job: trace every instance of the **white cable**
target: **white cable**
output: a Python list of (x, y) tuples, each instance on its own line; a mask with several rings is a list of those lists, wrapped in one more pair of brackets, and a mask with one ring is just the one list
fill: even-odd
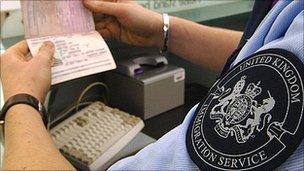
[(77, 100), (75, 105), (73, 105), (57, 115), (55, 116), (60, 116), (50, 123), (51, 116), (50, 118), (50, 114), (48, 117), (49, 121), (50, 124), (48, 124), (47, 129), (49, 130), (50, 125), (51, 125), (64, 118), (71, 112), (76, 109), (76, 112), (78, 112), (80, 106), (84, 106), (92, 104), (94, 102), (82, 102), (81, 104), (81, 101), (90, 97), (83, 97), (90, 89), (96, 86), (101, 86), (107, 91), (104, 94), (106, 95), (102, 97), (105, 97), (105, 104), (107, 104), (109, 100), (109, 89), (107, 85), (101, 82), (95, 82), (86, 87), (82, 92)]
[(101, 82), (96, 82), (92, 84), (85, 88), (79, 97), (76, 104), (76, 111), (78, 111), (78, 107), (79, 109), (78, 105), (82, 100), (83, 96), (92, 88), (96, 86), (102, 86), (106, 91), (105, 96), (106, 94), (105, 98), (106, 98), (105, 104), (107, 104), (109, 100), (109, 89), (107, 85)]
[(51, 125), (64, 118), (78, 106), (85, 106), (90, 105), (94, 102), (84, 102), (82, 103), (81, 103), (77, 105), (75, 105), (71, 107), (66, 111), (63, 112), (57, 115), (60, 117), (58, 117), (50, 124), (48, 125)]

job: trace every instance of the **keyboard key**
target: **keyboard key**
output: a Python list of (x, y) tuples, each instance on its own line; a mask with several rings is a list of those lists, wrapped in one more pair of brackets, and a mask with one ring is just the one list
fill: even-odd
[[(115, 155), (130, 141), (134, 138), (139, 131), (143, 128), (144, 124), (142, 120), (125, 112), (115, 109), (109, 107), (100, 102), (96, 102), (91, 105), (74, 114), (58, 125), (51, 130), (51, 136), (55, 143), (62, 153), (64, 153), (75, 167), (80, 168), (88, 168), (92, 170), (101, 170), (103, 165)], [(111, 150), (111, 155), (104, 156), (103, 154), (113, 145), (115, 151)]]

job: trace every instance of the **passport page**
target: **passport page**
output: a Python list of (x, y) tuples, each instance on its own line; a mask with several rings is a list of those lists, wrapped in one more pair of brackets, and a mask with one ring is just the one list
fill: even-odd
[(55, 63), (52, 69), (52, 85), (60, 83), (81, 77), (106, 71), (117, 68), (115, 62), (109, 49), (104, 40), (95, 29), (92, 13), (83, 6), (82, 1), (78, 0), (65, 1), (51, 0), (27, 0), (25, 1), (21, 1), (21, 6), (23, 15), (23, 19), (25, 27), (25, 35), (30, 51), (34, 56), (38, 51), (43, 42), (50, 41), (54, 43), (55, 47)]
[(55, 35), (61, 34), (72, 33), (86, 32), (95, 30), (94, 20), (91, 12), (83, 6), (82, 1), (78, 0), (25, 0), (21, 1), (21, 5), (23, 17), (23, 21), (25, 26), (25, 37), (28, 38)]
[(47, 36), (27, 39), (28, 44), (32, 54), (36, 54), (44, 41), (49, 41), (53, 42), (56, 48), (55, 57), (55, 62), (52, 68), (52, 85), (67, 81), (73, 79), (89, 75), (106, 71), (116, 68), (115, 62), (112, 56), (108, 47), (103, 39), (97, 31), (93, 31), (86, 33), (79, 33), (67, 34), (55, 36)]

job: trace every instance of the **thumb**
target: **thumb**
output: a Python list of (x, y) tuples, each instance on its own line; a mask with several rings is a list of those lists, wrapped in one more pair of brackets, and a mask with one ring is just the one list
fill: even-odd
[(51, 66), (53, 61), (55, 48), (54, 47), (53, 43), (49, 41), (45, 42), (44, 42), (42, 46), (40, 48), (38, 52), (34, 58), (33, 59), (37, 61), (39, 63), (41, 63), (46, 66)]
[(97, 13), (101, 13), (109, 15), (117, 16), (118, 15), (120, 10), (121, 10), (121, 4), (113, 2), (98, 1), (94, 0), (84, 0), (84, 5), (90, 10)]

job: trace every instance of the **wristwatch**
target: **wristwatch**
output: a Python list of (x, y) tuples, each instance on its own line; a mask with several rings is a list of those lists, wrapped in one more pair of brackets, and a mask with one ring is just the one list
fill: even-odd
[(2, 131), (0, 133), (3, 137), (0, 138), (4, 139), (4, 127), (5, 117), (8, 110), (15, 105), (20, 104), (25, 104), (30, 106), (37, 110), (41, 115), (43, 121), (46, 127), (48, 123), (47, 114), (47, 113), (44, 107), (40, 101), (34, 97), (28, 94), (18, 94), (9, 98), (4, 105), (0, 113), (0, 129), (2, 129)]

